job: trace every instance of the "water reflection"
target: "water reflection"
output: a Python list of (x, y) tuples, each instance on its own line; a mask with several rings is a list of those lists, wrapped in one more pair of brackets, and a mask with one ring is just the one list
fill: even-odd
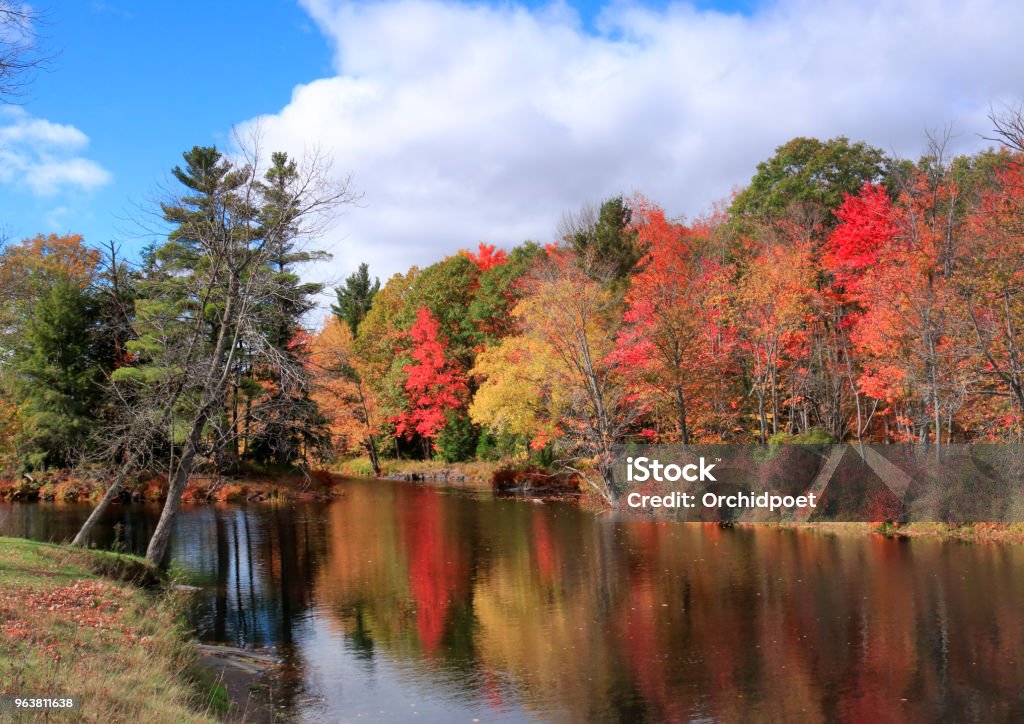
[[(351, 481), (343, 499), (329, 505), (188, 508), (175, 534), (172, 559), (206, 593), (193, 615), (199, 635), (208, 640), (277, 647), (285, 659), (289, 683), (286, 708), (300, 720), (417, 719), (428, 721), (522, 719), (663, 721), (1024, 719), (1024, 548), (855, 537), (841, 538), (776, 530), (651, 523), (612, 524), (568, 506), (529, 504), (412, 485)], [(86, 511), (75, 506), (25, 505), (0, 507), (0, 531), (53, 539), (70, 536)], [(121, 520), (127, 545), (141, 551), (157, 511), (141, 506), (115, 510), (97, 535), (107, 544)]]

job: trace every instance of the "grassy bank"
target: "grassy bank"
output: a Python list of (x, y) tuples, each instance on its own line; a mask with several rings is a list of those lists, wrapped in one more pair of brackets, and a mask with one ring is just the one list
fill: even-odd
[(133, 581), (156, 576), (142, 559), (0, 537), (0, 695), (77, 696), (82, 698), (81, 718), (86, 721), (160, 721), (197, 722), (216, 721), (228, 706), (225, 691), (197, 666), (197, 652), (186, 631), (181, 614), (184, 594), (146, 591)]
[[(382, 477), (410, 478), (417, 475), (426, 480), (452, 480), (460, 478), (468, 482), (489, 483), (493, 474), (503, 463), (478, 461), (454, 463), (446, 463), (440, 460), (401, 460), (385, 459), (380, 461)], [(353, 477), (373, 477), (372, 467), (368, 458), (362, 457), (343, 461), (335, 468), (339, 475)]]
[(910, 523), (906, 524), (851, 522), (829, 522), (817, 523), (743, 523), (742, 526), (766, 526), (821, 534), (847, 536), (879, 535), (890, 538), (952, 540), (976, 542), (1011, 543), (1024, 543), (1024, 523), (970, 523), (958, 524), (936, 523)]
[(882, 524), (872, 526), (876, 533), (892, 537), (907, 538), (937, 538), (981, 542), (1024, 543), (1024, 523), (981, 523), (952, 524), (942, 523), (911, 523), (902, 525)]

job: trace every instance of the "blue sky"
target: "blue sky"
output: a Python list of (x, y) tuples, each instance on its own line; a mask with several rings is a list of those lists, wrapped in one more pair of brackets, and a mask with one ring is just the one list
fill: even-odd
[(617, 193), (643, 193), (673, 213), (695, 216), (749, 180), (756, 164), (793, 135), (848, 136), (912, 157), (924, 146), (926, 129), (953, 124), (955, 151), (980, 148), (990, 106), (1024, 99), (1024, 77), (1018, 70), (1016, 27), (1024, 27), (1024, 5), (1000, 0), (930, 0), (839, 2), (792, 0), (638, 4), (630, 1), (474, 4), (444, 0), (277, 0), (214, 2), (154, 0), (39, 0), (47, 15), (42, 44), (59, 54), (17, 107), (0, 108), (0, 227), (14, 240), (40, 232), (78, 231), (95, 244), (114, 238), (131, 252), (143, 242), (130, 218), (146, 207), (183, 150), (197, 144), (227, 145), (231, 128), (250, 129), (258, 122), (267, 146), (301, 156), (314, 145), (333, 157), (338, 174), (350, 173), (364, 201), (335, 219), (316, 242), (335, 258), (308, 272), (320, 281), (336, 282), (365, 259), (381, 277), (485, 241), (507, 246), (529, 239), (549, 241), (562, 213)]
[(46, 25), (40, 28), (42, 47), (58, 52), (47, 71), (39, 74), (22, 101), (22, 108), (33, 117), (74, 126), (90, 139), (80, 154), (101, 164), (111, 175), (109, 182), (91, 191), (69, 186), (55, 193), (38, 194), (20, 184), (0, 185), (0, 204), (8, 234), (16, 238), (40, 232), (75, 231), (96, 242), (137, 233), (132, 224), (118, 223), (118, 219), (134, 213), (135, 205), (146, 202), (185, 149), (197, 144), (224, 144), (232, 124), (285, 105), (295, 84), (330, 73), (331, 49), (306, 12), (291, 0), (261, 0), (255, 12), (244, 2), (97, 1), (73, 0), (44, 6)]

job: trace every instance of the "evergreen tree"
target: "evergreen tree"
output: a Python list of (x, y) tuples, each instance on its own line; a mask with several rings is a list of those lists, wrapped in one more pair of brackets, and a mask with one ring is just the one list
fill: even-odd
[(32, 307), (30, 316), (21, 331), (20, 342), (14, 353), (15, 386), (22, 403), (22, 423), (29, 450), (25, 463), (31, 468), (74, 465), (84, 453), (96, 411), (101, 402), (103, 371), (95, 327), (98, 305), (92, 293), (67, 277), (58, 277)]
[(336, 289), (337, 302), (331, 306), (332, 311), (339, 320), (348, 325), (352, 333), (353, 337), (357, 337), (358, 327), (371, 308), (373, 299), (380, 288), (380, 281), (376, 277), (371, 285), (367, 263), (361, 263), (357, 271), (347, 277), (343, 285)]
[(622, 196), (617, 196), (603, 202), (595, 218), (586, 218), (590, 215), (585, 212), (569, 223), (564, 235), (583, 267), (595, 278), (609, 274), (616, 283), (625, 280), (633, 271), (644, 254), (638, 241), (636, 231), (631, 228), (632, 212)]
[[(262, 390), (270, 389), (247, 408), (244, 418), (247, 428), (250, 419), (256, 429), (253, 439), (244, 434), (247, 455), (260, 462), (292, 463), (301, 457), (302, 451), (322, 445), (325, 438), (324, 421), (310, 395), (310, 381), (307, 374), (308, 345), (302, 319), (316, 307), (316, 298), (323, 290), (323, 284), (303, 282), (296, 269), (300, 266), (328, 258), (327, 253), (300, 248), (300, 197), (295, 190), (300, 177), (297, 163), (282, 152), (275, 152), (260, 188), (262, 205), (259, 212), (260, 233), (268, 251), (266, 264), (270, 291), (263, 308), (266, 349), (256, 356), (256, 365), (240, 356), (243, 374), (256, 380)], [(235, 385), (230, 403), (232, 426), (237, 428), (239, 417), (239, 389), (241, 385)], [(235, 428), (232, 440), (239, 439), (239, 431)]]
[[(227, 420), (229, 392), (242, 384), (241, 359), (250, 370), (269, 370), (273, 380), (268, 393), (287, 387), (302, 398), (302, 367), (294, 353), (300, 345), (291, 322), (312, 308), (307, 298), (317, 288), (301, 284), (289, 266), (302, 259), (292, 243), (303, 234), (303, 217), (313, 217), (353, 198), (345, 185), (333, 185), (322, 177), (324, 166), (313, 159), (307, 169), (298, 169), (282, 154), (275, 154), (265, 179), (258, 179), (251, 165), (233, 164), (213, 147), (196, 147), (184, 154), (185, 165), (172, 171), (185, 190), (161, 205), (165, 219), (174, 226), (166, 242), (148, 251), (135, 312), (135, 338), (127, 346), (138, 357), (135, 366), (117, 369), (113, 379), (132, 388), (122, 399), (131, 399), (138, 408), (127, 417), (142, 421), (145, 433), (165, 428), (172, 448), (167, 472), (170, 482), (167, 498), (146, 554), (153, 563), (161, 563), (188, 478), (201, 459), (218, 465), (224, 460), (218, 455), (238, 438), (238, 419)], [(75, 540), (83, 543), (103, 506), (110, 502), (127, 469), (141, 462), (134, 453), (127, 459), (101, 503)], [(273, 410), (278, 420), (292, 418), (283, 408), (294, 396), (290, 391)]]

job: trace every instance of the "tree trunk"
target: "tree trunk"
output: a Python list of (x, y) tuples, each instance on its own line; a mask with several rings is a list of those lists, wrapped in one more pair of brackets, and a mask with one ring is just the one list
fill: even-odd
[(378, 456), (376, 448), (376, 443), (375, 436), (369, 435), (366, 445), (373, 473), (375, 477), (381, 477), (381, 470)]
[(763, 391), (758, 391), (758, 406), (759, 422), (760, 442), (761, 446), (766, 445), (767, 441), (767, 422), (765, 408), (765, 397)]
[(686, 417), (686, 407), (685, 398), (683, 394), (682, 386), (677, 385), (675, 389), (676, 400), (680, 433), (680, 442), (684, 445), (689, 445), (689, 438)]
[(95, 508), (80, 529), (73, 540), (71, 545), (79, 547), (86, 547), (91, 533), (93, 529), (109, 505), (117, 496), (124, 482), (130, 474), (132, 469), (130, 466), (124, 466), (120, 471), (114, 481), (107, 490), (103, 498)]
[(147, 548), (146, 558), (154, 565), (161, 565), (166, 555), (170, 540), (174, 519), (180, 507), (180, 501), (191, 472), (198, 449), (203, 430), (206, 424), (206, 413), (204, 408), (194, 422), (182, 456), (170, 482), (167, 497), (159, 521)]

